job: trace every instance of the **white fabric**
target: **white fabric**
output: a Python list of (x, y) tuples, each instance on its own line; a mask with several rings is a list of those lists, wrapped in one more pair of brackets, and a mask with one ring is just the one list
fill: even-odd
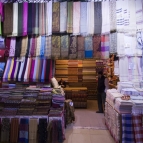
[(119, 61), (117, 60), (118, 61), (114, 61), (114, 75), (119, 75)]
[(80, 33), (80, 2), (73, 2), (73, 35), (79, 35)]
[(104, 85), (105, 83), (105, 94), (106, 92), (109, 88), (109, 82), (108, 78), (105, 78)]
[(48, 35), (52, 35), (52, 1), (49, 1), (47, 4), (48, 9), (47, 7), (48, 13), (47, 11), (48, 15), (48, 26), (47, 24), (48, 28)]
[(54, 88), (59, 88), (59, 86), (58, 82), (54, 76), (51, 80), (51, 82)]
[(28, 81), (27, 77), (29, 65), (30, 65), (30, 58), (28, 58), (28, 59), (25, 72), (24, 75), (24, 80), (25, 82)]
[(137, 30), (139, 30), (143, 29), (143, 1), (141, 0), (137, 0), (135, 1), (136, 3), (136, 22)]
[(94, 33), (94, 2), (88, 2), (87, 5), (87, 34), (89, 35), (93, 35)]
[(23, 61), (21, 62), (20, 69), (18, 76), (18, 81), (21, 81), (21, 78), (24, 66), (25, 61), (25, 57), (23, 57)]
[(60, 32), (65, 32), (67, 28), (67, 2), (61, 2), (60, 5)]
[(14, 79), (16, 82), (17, 70), (18, 72), (19, 61), (16, 61), (16, 66), (14, 74)]
[(106, 34), (110, 33), (110, 19), (109, 12), (110, 14), (109, 9), (109, 1), (104, 1), (106, 2), (102, 2), (102, 34)]
[(17, 36), (18, 32), (18, 3), (13, 3), (13, 30), (12, 34), (13, 36)]
[(124, 55), (124, 34), (122, 33), (117, 33), (117, 53), (119, 56)]
[(82, 35), (86, 35), (87, 33), (87, 21), (86, 23), (87, 17), (87, 2), (81, 2), (81, 4), (80, 2), (81, 6), (80, 10), (81, 8), (80, 17), (80, 34)]

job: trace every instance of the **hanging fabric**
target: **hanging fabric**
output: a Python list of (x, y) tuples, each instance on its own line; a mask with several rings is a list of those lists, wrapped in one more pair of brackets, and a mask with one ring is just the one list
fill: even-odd
[(80, 2), (73, 2), (73, 35), (79, 35), (80, 31)]
[(26, 36), (27, 34), (27, 27), (28, 13), (28, 3), (24, 2), (26, 3), (23, 3), (23, 36)]
[(80, 34), (82, 35), (86, 35), (87, 33), (87, 19), (86, 21), (87, 17), (87, 2), (81, 2), (80, 5), (80, 11), (81, 9), (80, 16)]
[(77, 57), (77, 36), (70, 36), (69, 43), (69, 59), (76, 59)]
[(16, 37), (16, 42), (15, 53), (15, 57), (20, 57), (21, 50), (22, 44), (22, 38), (20, 37)]
[(34, 78), (32, 78), (33, 82), (37, 82), (37, 79), (36, 74), (39, 67), (38, 66), (38, 57), (35, 58), (35, 63), (32, 77)]
[(10, 68), (11, 62), (12, 59), (10, 58), (8, 58), (5, 69), (3, 76), (3, 81), (7, 81), (8, 77), (8, 72)]
[(110, 22), (110, 31), (115, 31), (116, 29), (116, 1), (110, 1), (109, 4), (109, 8)]
[(52, 45), (51, 40), (52, 40), (51, 36), (45, 37), (46, 39), (45, 40), (45, 44), (44, 57), (48, 58), (49, 60), (51, 57), (51, 47)]
[[(33, 17), (32, 17), (32, 34), (38, 34), (38, 31), (36, 31), (37, 29), (36, 29), (36, 22), (37, 22), (37, 20), (39, 20), (38, 17), (39, 16), (39, 11), (38, 10), (39, 10), (39, 6), (37, 7), (37, 4), (34, 3), (32, 3), (32, 15)], [(36, 9), (37, 8), (37, 9)], [(36, 19), (37, 18), (37, 19)]]
[(85, 58), (93, 58), (93, 43), (92, 36), (88, 37), (85, 37)]
[(67, 14), (68, 12), (67, 19), (67, 33), (72, 33), (73, 31), (73, 2), (68, 2), (68, 10)]
[(15, 53), (16, 40), (15, 38), (11, 38), (10, 46), (9, 57), (14, 57)]
[(45, 36), (41, 36), (41, 41), (40, 54), (41, 57), (44, 57), (45, 44), (45, 40), (46, 40)]
[(36, 45), (37, 43), (36, 48), (36, 56), (40, 56), (40, 52), (41, 42), (41, 36), (39, 36), (35, 39), (37, 39), (37, 41)]
[(94, 20), (95, 18), (94, 23), (94, 34), (101, 34), (102, 24), (102, 3), (100, 2), (95, 2), (94, 5)]
[(28, 37), (28, 41), (26, 53), (26, 57), (30, 56), (29, 55), (30, 47), (30, 43), (31, 37)]
[(53, 2), (53, 7), (52, 11), (53, 9), (52, 14), (52, 32), (59, 32), (60, 30), (60, 3), (59, 2), (55, 2), (54, 4)]
[(24, 75), (25, 73), (28, 60), (28, 58), (25, 58), (25, 60), (23, 68), (21, 77), (21, 81), (24, 81)]
[(22, 38), (21, 52), (20, 56), (22, 57), (26, 55), (26, 53), (28, 45), (28, 36)]
[(13, 3), (13, 30), (12, 34), (13, 36), (17, 36), (18, 34), (18, 3)]
[(79, 36), (78, 35), (77, 40), (78, 54), (78, 59), (84, 59), (85, 57), (85, 50), (84, 52), (85, 48), (84, 46), (85, 38), (83, 36)]
[(30, 53), (32, 57), (36, 56), (37, 46), (37, 38), (33, 36), (31, 40), (31, 46)]
[(16, 58), (14, 58), (14, 62), (11, 75), (10, 80), (14, 80), (14, 76), (16, 65)]
[(16, 77), (18, 72), (18, 69), (20, 62), (16, 60), (16, 66), (14, 76), (14, 81), (17, 81)]
[(87, 34), (89, 35), (93, 35), (94, 33), (94, 2), (88, 2), (87, 5)]
[(32, 59), (32, 60), (30, 72), (29, 80), (32, 81), (33, 81), (33, 77), (35, 64), (35, 58)]
[(60, 36), (52, 36), (52, 49), (51, 54), (52, 52), (52, 58), (56, 59), (60, 58), (60, 46), (61, 48), (60, 41)]
[(60, 32), (63, 33), (61, 32), (66, 32), (67, 24), (66, 26), (67, 22), (67, 2), (61, 2), (60, 5)]
[(106, 2), (102, 2), (102, 34), (106, 34), (110, 33), (110, 25), (109, 12), (109, 1), (104, 1)]
[(52, 60), (51, 59), (47, 59), (46, 64), (46, 71), (45, 78), (45, 82), (48, 82), (52, 79), (48, 76), (50, 75), (51, 67), (51, 62)]
[(115, 53), (114, 54), (117, 53), (117, 33), (116, 32), (114, 33), (110, 33), (109, 37), (110, 35), (110, 51), (109, 49), (110, 53), (113, 53), (111, 54)]
[(13, 31), (13, 3), (7, 3), (9, 4), (5, 4), (4, 7), (4, 11), (5, 17), (4, 15), (3, 29), (3, 34), (6, 35), (11, 35)]
[(43, 61), (42, 71), (41, 76), (40, 80), (41, 78), (41, 82), (45, 82), (46, 69), (46, 64), (47, 60), (45, 58)]
[(23, 34), (23, 3), (19, 3), (18, 6), (18, 36), (22, 36)]
[(61, 59), (62, 58), (65, 59), (63, 58), (68, 58), (69, 50), (69, 36), (68, 35), (64, 35), (62, 36), (61, 37), (61, 53), (60, 51), (61, 55)]

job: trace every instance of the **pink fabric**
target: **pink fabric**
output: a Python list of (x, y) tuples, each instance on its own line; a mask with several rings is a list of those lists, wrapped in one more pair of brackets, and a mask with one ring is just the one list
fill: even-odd
[(4, 19), (3, 10), (3, 3), (0, 2), (0, 9), (1, 21), (5, 20)]
[(27, 26), (28, 12), (28, 3), (23, 3), (23, 36), (27, 35)]

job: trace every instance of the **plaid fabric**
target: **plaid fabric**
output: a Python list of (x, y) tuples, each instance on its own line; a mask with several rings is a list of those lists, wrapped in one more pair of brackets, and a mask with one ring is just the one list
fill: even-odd
[(47, 36), (49, 37), (46, 37), (45, 42), (45, 49), (44, 56), (48, 58), (48, 59), (51, 58), (51, 36)]
[(142, 119), (143, 115), (139, 114), (141, 115), (134, 115), (132, 116), (133, 122), (133, 127), (135, 135), (135, 139), (136, 143), (143, 143), (143, 126)]
[(135, 143), (134, 137), (133, 126), (132, 115), (130, 114), (122, 114), (122, 143)]

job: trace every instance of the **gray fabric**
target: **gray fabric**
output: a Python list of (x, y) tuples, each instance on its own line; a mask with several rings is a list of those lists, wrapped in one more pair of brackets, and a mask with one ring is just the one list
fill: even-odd
[(109, 52), (112, 53), (117, 53), (117, 33), (116, 32), (114, 33), (110, 33), (110, 48)]

